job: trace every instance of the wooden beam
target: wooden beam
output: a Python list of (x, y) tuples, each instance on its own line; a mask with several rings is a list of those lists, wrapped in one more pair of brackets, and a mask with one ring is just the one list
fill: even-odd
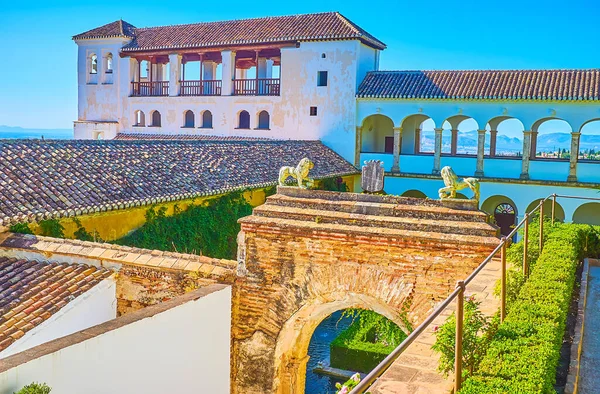
[[(126, 51), (120, 50), (120, 57), (137, 57), (160, 56), (167, 56), (175, 51), (184, 52), (188, 55), (193, 55), (199, 51), (202, 51), (206, 54), (214, 52), (220, 52), (224, 50), (231, 50), (236, 52), (241, 51), (248, 51), (252, 52), (257, 50), (262, 51), (278, 51), (282, 48), (297, 47), (297, 41), (288, 41), (284, 42), (267, 44), (254, 44), (231, 46), (199, 47), (181, 48), (177, 48), (154, 50), (143, 50), (145, 49)], [(264, 56), (271, 57), (274, 55), (267, 52)]]

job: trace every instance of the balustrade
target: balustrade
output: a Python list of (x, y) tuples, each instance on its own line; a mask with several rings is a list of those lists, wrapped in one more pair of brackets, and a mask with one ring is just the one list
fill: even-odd
[(136, 97), (145, 96), (169, 96), (169, 81), (153, 81), (151, 82), (147, 81), (145, 82), (132, 82), (133, 91), (132, 96)]
[(221, 92), (222, 80), (186, 80), (184, 81), (180, 81), (181, 85), (181, 89), (180, 96), (220, 96)]
[(260, 78), (258, 79), (238, 79), (234, 80), (234, 95), (249, 96), (280, 96), (280, 78)]

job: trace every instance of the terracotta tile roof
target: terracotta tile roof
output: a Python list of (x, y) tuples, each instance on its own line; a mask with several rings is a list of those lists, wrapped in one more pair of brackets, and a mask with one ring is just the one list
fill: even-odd
[(60, 141), (14, 140), (0, 143), (0, 206), (0, 225), (49, 218), (65, 217), (195, 197), (219, 194), (238, 189), (265, 187), (276, 184), (280, 167), (287, 165), (296, 165), (304, 156), (309, 158), (316, 164), (311, 174), (315, 179), (359, 173), (352, 165), (318, 141), (116, 141), (64, 140)]
[(600, 69), (590, 69), (588, 70), (507, 70), (473, 71), (381, 71), (368, 73), (358, 89), (357, 97), (362, 98), (428, 99), (454, 99), (528, 100), (535, 101), (553, 100), (570, 101), (595, 101), (600, 99)]
[(85, 39), (114, 38), (120, 37), (127, 38), (135, 38), (135, 26), (132, 25), (122, 20), (116, 21), (77, 35), (73, 37), (74, 40)]
[(104, 279), (111, 275), (111, 271), (82, 264), (72, 264), (35, 261), (4, 257), (0, 257), (0, 352), (25, 335), (28, 331), (45, 321), (75, 298), (87, 291)]
[(118, 133), (114, 139), (117, 140), (189, 140), (212, 141), (273, 141), (272, 139), (264, 138), (245, 137), (233, 136), (216, 136), (201, 134), (174, 134), (170, 135), (166, 134), (136, 133)]
[[(365, 44), (378, 49), (385, 49), (386, 45), (336, 11), (320, 13), (212, 22), (141, 28), (135, 28), (129, 23), (118, 21), (72, 37), (76, 39), (123, 36), (131, 37), (134, 39), (121, 50), (124, 52), (165, 49), (186, 48), (199, 48), (225, 46), (233, 46), (264, 43), (282, 43), (287, 42), (358, 39)], [(119, 29), (119, 22), (123, 25), (123, 35)]]

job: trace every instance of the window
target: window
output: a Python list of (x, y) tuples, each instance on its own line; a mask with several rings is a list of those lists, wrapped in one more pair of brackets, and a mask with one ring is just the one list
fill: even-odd
[(258, 129), (262, 129), (267, 130), (269, 129), (270, 117), (268, 112), (266, 111), (261, 111), (258, 116)]
[(213, 127), (212, 122), (213, 124), (213, 120), (212, 113), (208, 110), (207, 110), (203, 112), (202, 117), (202, 124), (201, 128), (211, 129)]
[(193, 111), (189, 110), (184, 113), (184, 128), (193, 128), (195, 124), (195, 117)]
[(91, 56), (90, 73), (93, 74), (97, 74), (97, 65), (98, 67), (97, 60), (97, 54), (96, 56), (95, 54)]
[(152, 122), (151, 126), (154, 127), (160, 127), (161, 125), (161, 115), (158, 111), (154, 111), (152, 114)]
[(328, 72), (326, 71), (318, 71), (317, 80), (317, 86), (327, 86), (328, 74)]
[(112, 53), (108, 53), (106, 56), (106, 65), (105, 72), (108, 73), (112, 73), (113, 71), (113, 58)]
[(311, 106), (310, 109), (310, 116), (317, 116), (317, 107), (315, 106)]
[(326, 58), (326, 54), (324, 53), (322, 53), (321, 56), (321, 58), (324, 58), (322, 59)]
[(244, 110), (239, 113), (239, 117), (238, 126), (239, 129), (249, 129), (250, 127), (250, 116), (248, 112)]
[(134, 126), (138, 126), (142, 127), (145, 126), (145, 116), (143, 112), (139, 110), (137, 110), (136, 112), (135, 110), (134, 123), (135, 121)]

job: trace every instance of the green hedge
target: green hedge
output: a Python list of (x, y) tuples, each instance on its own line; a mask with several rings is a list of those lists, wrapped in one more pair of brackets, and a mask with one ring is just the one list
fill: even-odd
[(388, 319), (371, 311), (362, 311), (359, 318), (330, 343), (330, 363), (331, 367), (359, 372), (368, 373), (388, 355), (406, 338), (406, 334), (395, 324)]
[[(522, 286), (514, 304), (510, 306), (505, 320), (494, 337), (486, 354), (474, 376), (466, 380), (460, 393), (464, 394), (495, 393), (553, 393), (557, 367), (566, 325), (566, 320), (574, 288), (576, 268), (583, 255), (598, 255), (598, 237), (596, 229), (583, 225), (557, 224), (553, 227), (547, 227), (543, 252), (532, 265), (530, 277)], [(533, 238), (533, 244), (538, 242)]]

